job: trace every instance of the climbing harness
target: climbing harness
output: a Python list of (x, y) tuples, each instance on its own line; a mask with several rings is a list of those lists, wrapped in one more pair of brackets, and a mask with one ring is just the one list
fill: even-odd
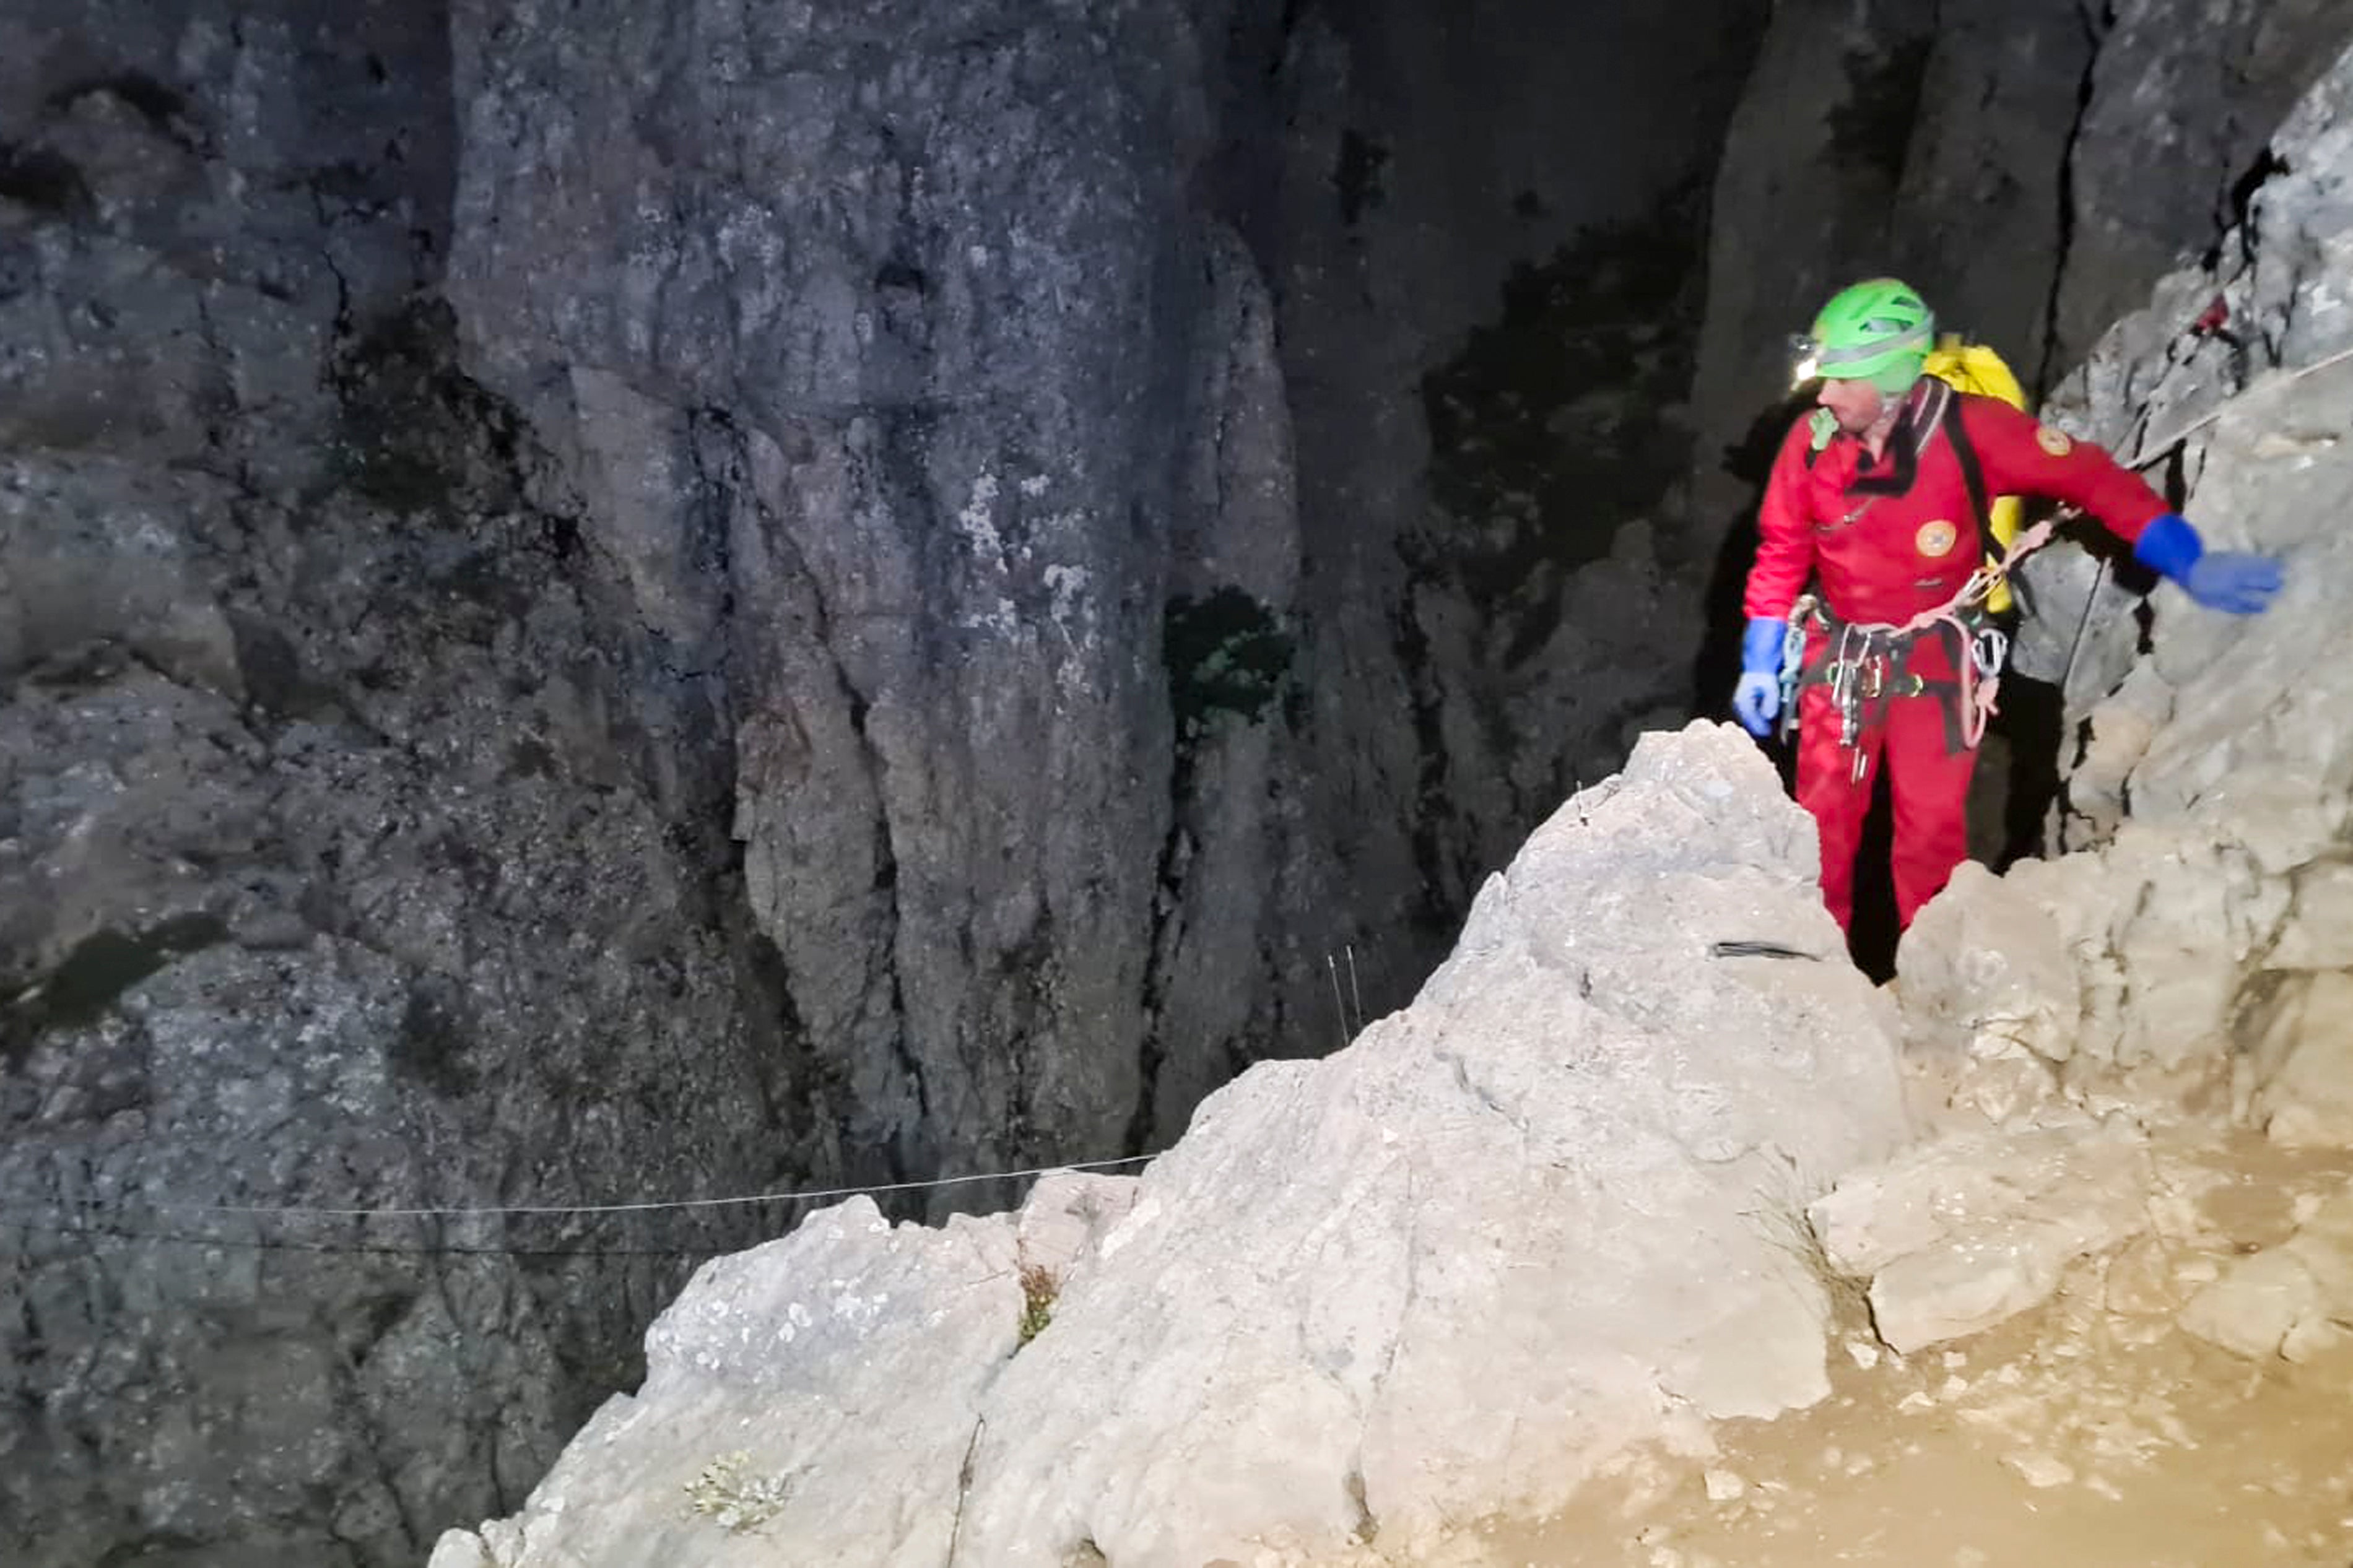
[[(1785, 735), (1797, 723), (1799, 687), (1816, 684), (1827, 685), (1840, 722), (1840, 743), (1853, 752), (1851, 777), (1858, 783), (1867, 770), (1867, 754), (1859, 742), (1896, 699), (1924, 695), (1948, 683), (1928, 681), (1907, 668), (1911, 647), (1923, 635), (1949, 635), (1954, 651), (1954, 741), (1958, 748), (1975, 750), (1998, 708), (1998, 692), (2010, 647), (2008, 633), (1987, 619), (1985, 602), (2026, 556), (2046, 544), (2073, 509), (2063, 509), (2014, 538), (2000, 557), (1978, 567), (1952, 598), (1902, 623), (1848, 623), (1841, 620), (1813, 595), (1804, 595), (1793, 607), (1784, 647), (1782, 721)], [(1824, 634), (1824, 657), (1809, 668), (1802, 658), (1810, 631)]]

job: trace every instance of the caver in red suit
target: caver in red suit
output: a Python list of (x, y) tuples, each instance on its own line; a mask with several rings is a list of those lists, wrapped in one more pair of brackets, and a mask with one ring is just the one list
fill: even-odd
[(1855, 854), (1879, 767), (1887, 771), (1894, 811), (1893, 874), (1899, 920), (1905, 927), (1967, 855), (1965, 804), (1976, 754), (1963, 704), (1962, 664), (1970, 657), (1960, 624), (1936, 622), (1908, 637), (1892, 634), (1955, 602), (1987, 552), (1981, 533), (1988, 496), (2040, 496), (2070, 502), (2134, 545), (2136, 556), (2207, 607), (2242, 614), (2262, 610), (2282, 585), (2280, 563), (2263, 555), (2205, 549), (2196, 531), (2144, 482), (2094, 446), (2073, 440), (1998, 400), (1962, 394), (1922, 374), (1936, 326), (1920, 297), (1898, 279), (1873, 279), (1841, 290), (1815, 320), (1801, 375), (1820, 377), (1818, 411), (1784, 439), (1761, 503), (1759, 551), (1746, 584), (1743, 669), (1733, 706), (1743, 725), (1763, 737), (1780, 707), (1786, 629), (1800, 592), (1815, 585), (1798, 681), (1798, 799), (1819, 824), (1824, 900), (1843, 929), (1852, 925)]
[[(1960, 394), (1926, 377), (1913, 385), (1875, 460), (1863, 437), (1841, 431), (1817, 454), (1808, 425), (1800, 421), (1782, 445), (1761, 506), (1759, 552), (1747, 581), (1744, 608), (1751, 621), (1786, 622), (1810, 581), (1834, 624), (1901, 626), (1955, 599), (1982, 560), (1978, 510), (1945, 419), (1957, 418), (1984, 472), (1983, 494), (2043, 495), (2073, 503), (2131, 543), (2168, 508), (2161, 496), (2094, 445), (2071, 440), (1996, 399)], [(1897, 694), (1867, 705), (1851, 750), (1829, 681), (1800, 678), (1797, 798), (1819, 824), (1824, 899), (1843, 929), (1851, 923), (1856, 853), (1878, 766), (1887, 767), (1894, 816), (1892, 868), (1899, 921), (1905, 927), (1967, 855), (1965, 804), (1977, 753), (1960, 731), (1958, 637), (1939, 626), (1916, 636), (1892, 658), (1883, 677)], [(1831, 652), (1830, 628), (1817, 616), (1808, 631), (1803, 669), (1820, 673)], [(1947, 398), (1953, 413), (1935, 418)]]

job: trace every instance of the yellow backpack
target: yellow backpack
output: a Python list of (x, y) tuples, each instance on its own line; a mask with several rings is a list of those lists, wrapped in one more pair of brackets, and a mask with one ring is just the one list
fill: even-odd
[[(1957, 334), (1943, 334), (1926, 359), (1924, 371), (1962, 392), (1995, 397), (2022, 411), (2027, 411), (2027, 398), (2017, 378), (1995, 351), (1987, 345), (1966, 342)], [(2018, 533), (2023, 502), (2016, 496), (1989, 497), (1987, 521), (1997, 552), (2007, 549)], [(2013, 600), (2006, 582), (1999, 582), (1984, 600), (1987, 610), (1997, 613), (2009, 610)]]

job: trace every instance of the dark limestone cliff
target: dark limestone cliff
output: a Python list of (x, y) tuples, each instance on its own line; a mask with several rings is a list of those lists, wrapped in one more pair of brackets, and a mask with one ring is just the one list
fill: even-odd
[(744, 1224), (297, 1219), (216, 1212), (218, 1206), (480, 1205), (737, 1188), (797, 1170), (823, 1089), (772, 1008), (774, 958), (751, 925), (723, 817), (731, 760), (700, 740), (696, 689), (628, 616), (522, 418), (463, 372), (440, 282), (457, 165), (447, 19), (432, 7), (139, 5), (17, 7), (0, 26), (0, 1342), (5, 1342), (0, 1495), (15, 1562), (412, 1562), (454, 1510), (519, 1497), (601, 1385), (629, 1372), (637, 1330), (699, 1250), (757, 1234)]

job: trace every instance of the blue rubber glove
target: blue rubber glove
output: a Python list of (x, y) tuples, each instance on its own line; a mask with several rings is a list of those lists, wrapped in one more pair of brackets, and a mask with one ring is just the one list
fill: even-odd
[(2253, 614), (2263, 610), (2284, 584), (2283, 567), (2275, 558), (2257, 553), (2222, 551), (2208, 552), (2193, 526), (2179, 514), (2166, 513), (2152, 521), (2135, 545), (2135, 555), (2141, 563), (2179, 584), (2192, 601), (2209, 609), (2235, 614)]
[(1768, 732), (1780, 707), (1780, 676), (1787, 626), (1784, 619), (1757, 616), (1748, 622), (1743, 641), (1743, 672), (1736, 688), (1733, 703), (1735, 714), (1750, 734), (1763, 739)]

